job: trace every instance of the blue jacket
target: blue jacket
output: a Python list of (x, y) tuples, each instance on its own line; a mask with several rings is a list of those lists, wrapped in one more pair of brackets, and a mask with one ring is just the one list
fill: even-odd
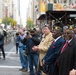
[(55, 62), (59, 54), (60, 50), (62, 46), (65, 41), (61, 36), (55, 43), (51, 44), (46, 54), (43, 59), (44, 61), (45, 59), (45, 64), (49, 65), (51, 73), (53, 73)]

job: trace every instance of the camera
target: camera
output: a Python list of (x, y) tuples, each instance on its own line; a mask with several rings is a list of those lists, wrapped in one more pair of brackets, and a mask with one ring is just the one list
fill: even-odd
[(19, 35), (19, 32), (17, 32), (16, 35)]

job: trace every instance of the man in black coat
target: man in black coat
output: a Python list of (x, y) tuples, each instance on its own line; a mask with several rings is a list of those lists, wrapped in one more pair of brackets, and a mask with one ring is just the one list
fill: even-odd
[(67, 42), (68, 42), (66, 47), (66, 42), (64, 45), (61, 50), (61, 52), (59, 58), (57, 59), (54, 73), (56, 73), (53, 75), (69, 75), (69, 73), (72, 69), (76, 69), (76, 39), (74, 37), (74, 31), (68, 29), (64, 31), (64, 37)]

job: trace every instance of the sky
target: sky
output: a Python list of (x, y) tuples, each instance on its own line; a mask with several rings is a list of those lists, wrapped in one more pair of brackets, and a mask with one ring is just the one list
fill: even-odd
[[(28, 9), (28, 5), (30, 0), (20, 0), (20, 11), (21, 19), (21, 23), (24, 25), (26, 25), (27, 17)], [(14, 0), (15, 3), (19, 2), (19, 0), (17, 1), (18, 0)]]
[(26, 24), (27, 16), (28, 10), (28, 6), (29, 0), (21, 0), (20, 2), (21, 6), (21, 10), (20, 13), (21, 11), (21, 16), (22, 22), (25, 26)]

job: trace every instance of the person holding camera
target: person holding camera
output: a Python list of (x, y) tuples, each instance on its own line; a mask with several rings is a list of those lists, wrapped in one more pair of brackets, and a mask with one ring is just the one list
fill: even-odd
[(20, 60), (22, 67), (23, 68), (19, 69), (19, 71), (26, 72), (28, 71), (28, 60), (26, 56), (25, 57), (23, 51), (24, 53), (24, 49), (25, 45), (23, 45), (23, 40), (26, 35), (23, 30), (24, 29), (20, 29), (19, 32), (19, 50)]
[[(33, 51), (32, 47), (39, 44), (40, 42), (39, 35), (33, 30), (29, 31), (31, 32), (27, 32), (27, 36), (25, 37), (23, 41), (26, 46), (26, 51), (25, 51), (28, 58), (29, 66), (30, 71), (30, 75), (34, 75), (37, 74), (37, 70), (39, 58), (39, 51)], [(34, 67), (35, 65), (35, 73), (34, 70), (33, 65)]]

